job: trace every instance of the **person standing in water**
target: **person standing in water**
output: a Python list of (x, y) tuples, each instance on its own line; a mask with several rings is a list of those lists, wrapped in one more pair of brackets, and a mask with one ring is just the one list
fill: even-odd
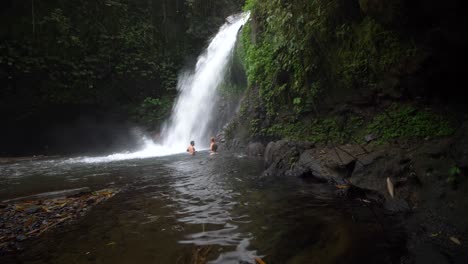
[(196, 151), (194, 146), (195, 144), (193, 140), (192, 140), (186, 151), (191, 155), (194, 155)]
[(216, 143), (215, 142), (215, 138), (213, 137), (211, 137), (210, 150), (210, 154), (215, 154), (217, 153), (217, 149), (218, 147)]

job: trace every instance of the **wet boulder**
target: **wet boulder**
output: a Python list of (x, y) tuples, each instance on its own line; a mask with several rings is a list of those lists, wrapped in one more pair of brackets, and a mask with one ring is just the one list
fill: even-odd
[(329, 174), (322, 165), (321, 165), (319, 161), (314, 158), (312, 150), (305, 150), (300, 156), (298, 161), (292, 167), (287, 173), (288, 176), (292, 176), (299, 177), (306, 179), (314, 179), (320, 182), (327, 182), (329, 178)]
[(273, 163), (283, 160), (287, 157), (292, 158), (296, 156), (297, 159), (301, 153), (306, 150), (314, 147), (313, 143), (305, 142), (297, 142), (286, 140), (281, 140), (274, 142), (269, 142), (265, 149), (264, 155), (264, 159), (266, 166), (270, 166)]
[(267, 169), (264, 173), (265, 176), (278, 176), (282, 175), (291, 176), (305, 177), (311, 173), (310, 167), (311, 165), (306, 166), (307, 161), (305, 157), (301, 160), (301, 156), (305, 151), (314, 147), (314, 145), (310, 143), (289, 141), (285, 140), (280, 140), (278, 141), (268, 143), (265, 152), (264, 158)]
[(247, 146), (246, 152), (248, 156), (259, 157), (263, 156), (265, 151), (265, 147), (262, 143), (258, 142), (251, 142), (253, 143), (249, 143)]
[(265, 150), (264, 158), (267, 169), (264, 173), (264, 176), (276, 176), (285, 175), (285, 173), (293, 168), (293, 167), (299, 159), (302, 152), (309, 148), (313, 148), (313, 145), (309, 143), (297, 142), (285, 140), (281, 140), (274, 142), (270, 142), (267, 146)]
[(290, 171), (288, 171), (288, 175), (300, 177), (308, 180), (312, 180), (320, 182), (326, 182), (332, 184), (346, 184), (346, 179), (339, 174), (329, 168), (324, 160), (320, 159), (315, 149), (309, 149), (302, 152), (298, 160)]
[(388, 146), (383, 149), (370, 152), (359, 156), (354, 169), (350, 177), (350, 181), (352, 184), (362, 188), (374, 190), (378, 191), (386, 196), (386, 198), (390, 198), (390, 195), (387, 190), (387, 177), (395, 184), (396, 196), (400, 198), (406, 198), (407, 193), (403, 194), (400, 189), (400, 183), (408, 177), (410, 172), (409, 165), (410, 165), (410, 161), (400, 149)]

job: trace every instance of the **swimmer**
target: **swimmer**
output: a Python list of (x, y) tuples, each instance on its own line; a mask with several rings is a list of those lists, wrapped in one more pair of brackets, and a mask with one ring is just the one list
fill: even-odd
[(186, 151), (191, 155), (195, 155), (196, 150), (195, 149), (194, 145), (195, 145), (194, 141), (192, 140)]
[(215, 138), (213, 137), (211, 137), (210, 150), (210, 155), (217, 154), (218, 145), (215, 142)]

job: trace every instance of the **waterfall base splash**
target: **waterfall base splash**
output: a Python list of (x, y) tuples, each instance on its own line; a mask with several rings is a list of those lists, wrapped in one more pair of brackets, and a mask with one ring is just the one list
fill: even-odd
[(198, 58), (195, 69), (190, 72), (184, 72), (179, 76), (177, 88), (181, 92), (174, 105), (171, 117), (163, 127), (160, 142), (156, 144), (153, 140), (146, 138), (142, 139), (144, 147), (140, 151), (124, 153), (117, 153), (102, 157), (88, 157), (72, 159), (71, 162), (83, 162), (88, 163), (107, 162), (119, 160), (144, 158), (170, 155), (185, 152), (188, 145), (191, 140), (195, 140), (195, 146), (197, 150), (208, 148), (210, 137), (214, 136), (212, 127), (213, 116), (216, 116), (214, 107), (219, 85), (223, 82), (227, 66), (231, 59), (239, 31), (249, 18), (250, 14), (248, 12), (228, 17), (227, 21), (213, 38), (205, 51)]

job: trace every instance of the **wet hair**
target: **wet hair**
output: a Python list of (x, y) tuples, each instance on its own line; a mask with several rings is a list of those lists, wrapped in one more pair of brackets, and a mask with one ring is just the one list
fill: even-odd
[(211, 142), (215, 142), (215, 138), (213, 137), (211, 137)]
[(212, 150), (213, 152), (217, 152), (218, 146), (217, 144), (213, 144), (212, 146)]
[(190, 145), (194, 145), (196, 143), (193, 141), (194, 140), (190, 141)]

